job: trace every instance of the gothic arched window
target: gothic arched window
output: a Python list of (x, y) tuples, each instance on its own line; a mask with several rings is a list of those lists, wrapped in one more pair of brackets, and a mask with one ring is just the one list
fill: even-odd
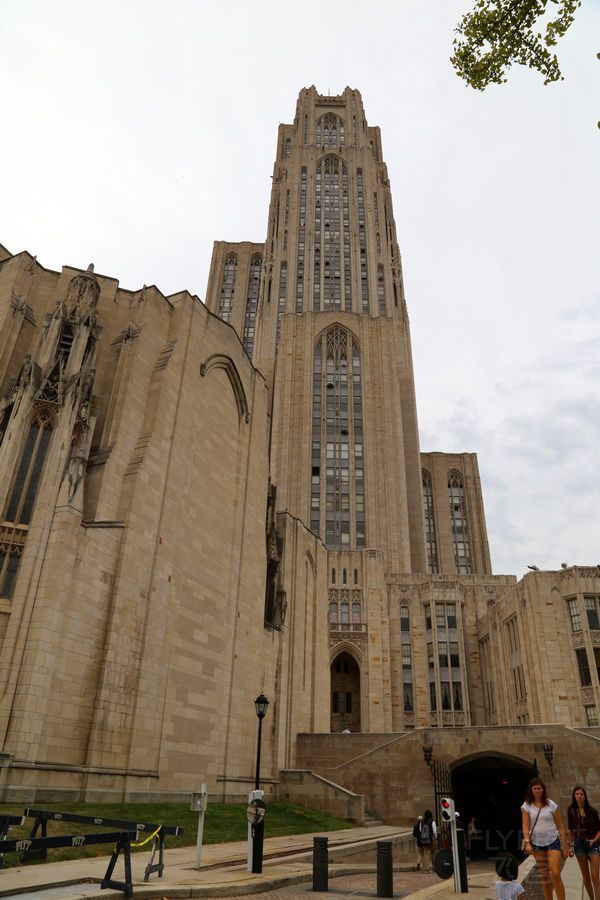
[(40, 411), (31, 423), (22, 454), (16, 469), (3, 519), (2, 537), (0, 541), (0, 596), (9, 599), (12, 595), (27, 533), (27, 528), (17, 528), (13, 526), (29, 526), (51, 439), (52, 423), (46, 411)]
[(314, 270), (313, 305), (314, 310), (342, 309), (342, 295), (344, 298), (344, 309), (350, 311), (352, 306), (350, 251), (348, 177), (345, 164), (338, 156), (331, 154), (322, 158), (317, 164), (315, 186)]
[(469, 534), (467, 518), (467, 513), (462, 476), (458, 471), (451, 471), (448, 477), (448, 490), (454, 547), (455, 562), (458, 574), (468, 574), (472, 572), (470, 555)]
[(236, 279), (237, 261), (237, 256), (233, 253), (229, 253), (226, 258), (224, 265), (218, 314), (225, 322), (230, 322), (231, 318)]
[(32, 421), (21, 458), (14, 479), (9, 499), (3, 521), (24, 525), (29, 524), (50, 441), (52, 425), (47, 413), (41, 412)]
[(427, 471), (423, 470), (422, 475), (425, 533), (426, 548), (427, 574), (437, 574), (439, 570), (435, 520), (432, 485), (431, 475)]
[(313, 382), (313, 397), (311, 527), (314, 533), (324, 536), (326, 547), (365, 547), (364, 464), (360, 352), (355, 338), (339, 325), (335, 325), (318, 338), (314, 353)]
[(243, 343), (249, 357), (252, 358), (254, 342), (256, 318), (258, 303), (262, 258), (260, 254), (255, 254), (251, 259), (246, 306)]
[(316, 131), (316, 141), (317, 147), (330, 148), (344, 147), (345, 137), (345, 133), (343, 120), (333, 113), (326, 113), (317, 120)]

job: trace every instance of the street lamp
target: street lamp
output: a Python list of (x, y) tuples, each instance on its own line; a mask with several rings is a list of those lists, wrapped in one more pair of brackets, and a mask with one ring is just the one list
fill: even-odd
[(258, 732), (255, 779), (255, 790), (250, 794), (251, 801), (248, 808), (248, 819), (250, 827), (249, 838), (249, 871), (258, 874), (262, 873), (265, 805), (262, 799), (264, 793), (259, 789), (260, 779), (262, 721), (266, 714), (269, 702), (266, 696), (262, 692), (254, 701), (256, 713), (258, 720)]
[(544, 744), (543, 749), (545, 758), (549, 765), (552, 776), (553, 778), (553, 744)]
[(254, 701), (256, 713), (259, 721), (258, 734), (256, 763), (255, 784), (255, 790), (259, 790), (260, 773), (261, 743), (262, 721), (266, 714), (269, 703), (270, 702), (262, 692)]

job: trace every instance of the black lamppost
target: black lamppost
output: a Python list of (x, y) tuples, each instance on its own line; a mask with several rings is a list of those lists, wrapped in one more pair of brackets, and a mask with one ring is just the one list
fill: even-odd
[[(264, 832), (264, 820), (265, 810), (263, 801), (257, 798), (252, 805), (256, 807), (254, 820), (252, 826), (252, 866), (251, 871), (258, 874), (262, 873)], [(260, 777), (262, 721), (266, 714), (269, 702), (266, 696), (262, 692), (254, 702), (257, 717), (259, 721), (258, 730), (255, 783), (255, 791), (259, 791)]]
[(255, 790), (259, 790), (260, 775), (261, 743), (262, 721), (266, 714), (269, 702), (266, 696), (262, 693), (254, 700), (256, 713), (259, 721), (258, 734), (256, 763), (255, 786)]

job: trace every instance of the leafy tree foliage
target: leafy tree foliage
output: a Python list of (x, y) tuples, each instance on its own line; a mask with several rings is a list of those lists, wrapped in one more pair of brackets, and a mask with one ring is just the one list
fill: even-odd
[(576, 12), (582, 0), (476, 0), (473, 10), (463, 16), (456, 30), (459, 36), (454, 41), (454, 54), (451, 59), (457, 74), (475, 89), (483, 90), (491, 83), (500, 84), (507, 81), (507, 71), (513, 63), (527, 66), (541, 72), (545, 84), (562, 79), (557, 57), (551, 50), (572, 24)]

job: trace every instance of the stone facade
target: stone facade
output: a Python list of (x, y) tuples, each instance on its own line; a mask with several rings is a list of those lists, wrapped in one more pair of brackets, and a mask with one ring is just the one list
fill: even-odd
[(296, 758), (297, 732), (359, 731), (368, 736), (402, 734), (406, 746), (417, 746), (420, 730), (435, 727), (445, 740), (474, 726), (507, 725), (509, 742), (517, 725), (548, 721), (577, 729), (598, 724), (600, 701), (600, 568), (531, 573), (523, 581), (492, 573), (476, 454), (420, 452), (409, 323), (390, 187), (378, 128), (368, 126), (358, 90), (324, 97), (312, 87), (301, 91), (293, 124), (279, 126), (265, 243), (215, 242), (205, 304), (186, 292), (166, 297), (155, 287), (126, 291), (113, 278), (69, 267), (50, 272), (25, 252), (13, 256), (0, 246), (0, 727), (5, 761), (1, 774), (5, 795), (29, 800), (50, 795), (129, 797), (185, 794), (205, 780), (212, 795), (241, 796), (251, 787), (257, 726), (252, 699), (263, 690), (271, 700), (263, 736), (262, 774), (267, 785), (304, 762)]

